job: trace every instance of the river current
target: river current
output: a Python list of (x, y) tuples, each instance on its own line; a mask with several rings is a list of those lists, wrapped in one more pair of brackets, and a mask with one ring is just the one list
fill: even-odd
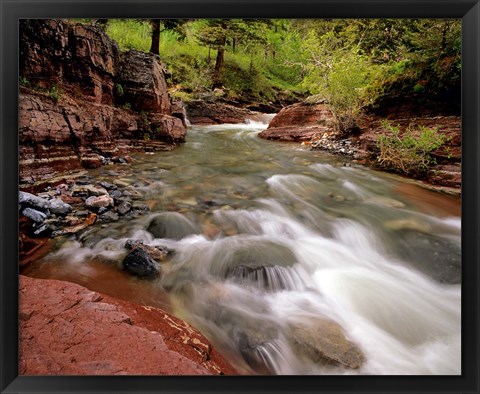
[[(27, 275), (71, 280), (96, 290), (149, 305), (161, 306), (198, 328), (242, 374), (461, 374), (461, 224), (459, 200), (426, 190), (401, 177), (372, 170), (320, 151), (311, 151), (306, 146), (262, 140), (256, 134), (267, 126), (259, 121), (241, 125), (193, 126), (189, 128), (186, 143), (169, 152), (131, 155), (137, 160), (129, 165), (106, 166), (88, 173), (98, 181), (122, 181), (133, 185), (132, 200), (149, 205), (150, 211), (146, 215), (105, 225), (93, 225), (81, 236), (58, 240), (56, 250), (31, 267)], [(123, 247), (127, 239), (140, 239), (147, 245), (168, 247), (176, 252), (162, 267), (162, 277), (153, 281), (135, 279), (117, 268), (128, 251)], [(341, 339), (355, 346), (364, 355), (361, 365), (354, 369), (318, 357), (316, 337), (321, 337), (326, 321), (341, 329)], [(156, 238), (147, 229), (153, 219), (166, 223), (164, 238)]]

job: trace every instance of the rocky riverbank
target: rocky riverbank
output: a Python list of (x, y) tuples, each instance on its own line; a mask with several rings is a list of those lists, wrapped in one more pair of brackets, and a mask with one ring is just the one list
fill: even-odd
[(431, 154), (435, 162), (425, 178), (418, 181), (425, 187), (456, 196), (461, 194), (461, 117), (455, 115), (409, 114), (391, 112), (382, 116), (374, 115), (366, 115), (360, 121), (357, 128), (347, 135), (342, 135), (336, 132), (334, 114), (327, 102), (307, 101), (284, 107), (273, 119), (266, 130), (262, 131), (259, 136), (266, 139), (290, 142), (300, 142), (305, 145), (309, 145), (313, 150), (325, 150), (335, 154), (345, 156), (360, 164), (364, 164), (379, 168), (377, 160), (379, 152), (378, 143), (379, 137), (387, 133), (381, 120), (387, 119), (394, 125), (399, 127), (402, 134), (410, 124), (437, 129), (445, 138), (445, 144)]

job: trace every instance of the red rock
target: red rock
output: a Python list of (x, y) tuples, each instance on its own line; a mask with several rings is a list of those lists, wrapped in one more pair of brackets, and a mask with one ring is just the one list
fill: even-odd
[(36, 279), (20, 276), (19, 297), (19, 374), (24, 375), (188, 375), (235, 374), (234, 369), (217, 353), (212, 348), (210, 344), (197, 330), (180, 320), (157, 308), (143, 306), (115, 299), (89, 290), (81, 286), (63, 281)]
[(258, 134), (261, 138), (285, 141), (309, 141), (320, 138), (324, 133), (329, 132), (335, 129), (335, 119), (332, 111), (327, 104), (310, 104), (303, 102), (285, 107), (272, 119), (267, 129)]

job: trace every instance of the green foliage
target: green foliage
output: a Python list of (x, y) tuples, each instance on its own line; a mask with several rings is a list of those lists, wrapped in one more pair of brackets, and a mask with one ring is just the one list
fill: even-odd
[(358, 46), (345, 47), (338, 36), (332, 30), (319, 37), (313, 30), (303, 42), (302, 49), (309, 60), (304, 67), (307, 73), (301, 84), (306, 88), (310, 88), (311, 93), (324, 95), (332, 107), (337, 119), (339, 131), (347, 132), (356, 125), (357, 120), (362, 112), (362, 108), (372, 99), (373, 91), (369, 90), (367, 95), (367, 89), (378, 74), (379, 68), (370, 63), (368, 57), (363, 54)]
[(384, 121), (383, 126), (388, 134), (380, 136), (378, 143), (380, 154), (377, 160), (380, 166), (411, 176), (423, 176), (428, 172), (431, 165), (435, 164), (435, 160), (429, 154), (443, 145), (446, 140), (444, 135), (440, 134), (437, 129), (432, 129), (421, 126), (415, 129), (411, 124), (402, 135), (400, 128), (392, 125), (388, 121)]
[(119, 46), (120, 50), (125, 51), (133, 49), (141, 51), (148, 52), (150, 47), (151, 31), (151, 25), (147, 20), (127, 19), (110, 19), (106, 31), (109, 36), (116, 41)]
[(126, 110), (131, 110), (131, 104), (128, 102), (126, 102), (126, 103), (122, 105), (122, 108)]
[(120, 97), (123, 96), (124, 92), (123, 87), (120, 83), (117, 83), (115, 86), (115, 91), (116, 95)]
[(57, 103), (61, 97), (63, 93), (63, 91), (57, 86), (59, 85), (53, 84), (49, 91), (49, 95), (55, 103)]
[(22, 86), (27, 87), (27, 88), (31, 86), (31, 85), (28, 79), (24, 77), (20, 77), (19, 80), (19, 84)]

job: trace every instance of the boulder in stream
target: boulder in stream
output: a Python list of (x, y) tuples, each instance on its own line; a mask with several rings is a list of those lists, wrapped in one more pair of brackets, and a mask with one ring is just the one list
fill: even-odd
[(157, 238), (166, 238), (179, 240), (188, 236), (199, 232), (198, 230), (189, 220), (179, 213), (175, 212), (164, 212), (154, 217), (150, 222), (146, 230)]
[(123, 269), (132, 274), (145, 279), (152, 279), (159, 276), (161, 271), (159, 266), (157, 263), (143, 248), (138, 247), (134, 249), (126, 256), (122, 262)]
[(360, 367), (364, 360), (364, 355), (357, 345), (347, 339), (342, 329), (336, 322), (327, 319), (318, 318), (310, 320), (309, 324), (292, 326), (291, 331), (292, 339), (295, 346), (298, 350), (313, 361), (328, 364), (340, 365), (349, 368), (356, 369)]

